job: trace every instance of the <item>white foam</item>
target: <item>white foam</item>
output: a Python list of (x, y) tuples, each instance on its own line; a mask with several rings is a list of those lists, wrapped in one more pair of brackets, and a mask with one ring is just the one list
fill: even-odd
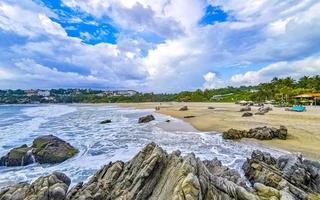
[(23, 113), (28, 116), (33, 117), (41, 117), (48, 118), (57, 117), (73, 112), (77, 110), (76, 107), (73, 107), (65, 105), (50, 105), (42, 106), (42, 105), (38, 107), (32, 107), (23, 109)]

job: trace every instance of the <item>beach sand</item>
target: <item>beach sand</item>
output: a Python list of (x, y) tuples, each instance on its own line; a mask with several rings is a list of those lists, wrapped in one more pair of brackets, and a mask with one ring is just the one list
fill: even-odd
[[(268, 146), (289, 151), (295, 153), (301, 153), (308, 158), (318, 160), (320, 159), (320, 107), (307, 107), (307, 112), (300, 113), (285, 111), (284, 108), (273, 108), (273, 110), (264, 115), (255, 115), (252, 117), (241, 117), (242, 113), (239, 111), (242, 106), (231, 103), (184, 103), (170, 102), (166, 103), (136, 103), (116, 104), (125, 107), (132, 107), (140, 109), (154, 108), (158, 105), (160, 108), (159, 113), (182, 119), (192, 125), (196, 129), (200, 131), (211, 131), (222, 132), (232, 128), (245, 130), (261, 126), (267, 126), (278, 127), (282, 124), (288, 128), (288, 136), (287, 140), (282, 140), (276, 139), (265, 141), (253, 140), (256, 142)], [(188, 111), (178, 111), (183, 105), (187, 105), (189, 109)], [(185, 119), (183, 116), (193, 115), (196, 117)], [(253, 114), (257, 111), (258, 107), (252, 107)], [(216, 109), (208, 109), (208, 106), (212, 106)]]

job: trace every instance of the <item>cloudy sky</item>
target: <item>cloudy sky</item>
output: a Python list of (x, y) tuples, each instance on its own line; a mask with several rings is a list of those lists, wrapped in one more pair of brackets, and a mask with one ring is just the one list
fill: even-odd
[(314, 0), (148, 0), (0, 0), (0, 88), (68, 88), (135, 89), (141, 91), (170, 92), (208, 88), (216, 88), (230, 85), (235, 86), (256, 84), (270, 80), (274, 76), (282, 77), (287, 76), (298, 78), (304, 75), (320, 74), (320, 0)]

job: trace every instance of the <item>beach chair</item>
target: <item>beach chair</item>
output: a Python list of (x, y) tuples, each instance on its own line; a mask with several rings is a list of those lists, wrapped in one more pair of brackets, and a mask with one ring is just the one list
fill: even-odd
[(301, 112), (306, 111), (306, 110), (305, 106), (299, 105), (295, 105), (297, 106), (292, 106), (291, 111)]

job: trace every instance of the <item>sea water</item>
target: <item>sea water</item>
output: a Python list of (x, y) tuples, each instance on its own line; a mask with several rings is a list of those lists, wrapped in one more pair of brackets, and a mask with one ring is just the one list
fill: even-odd
[[(20, 182), (30, 182), (41, 176), (57, 171), (63, 172), (71, 178), (73, 185), (81, 181), (85, 181), (99, 169), (104, 165), (110, 162), (119, 160), (128, 161), (145, 145), (151, 142), (155, 142), (169, 152), (179, 149), (184, 154), (194, 152), (196, 156), (202, 159), (212, 159), (216, 157), (224, 164), (241, 172), (241, 167), (246, 158), (249, 157), (254, 149), (258, 149), (272, 153), (275, 157), (285, 153), (275, 150), (262, 147), (251, 143), (247, 143), (223, 140), (221, 134), (212, 132), (199, 132), (195, 130), (189, 125), (180, 120), (171, 117), (158, 114), (149, 109), (142, 110), (103, 105), (4, 105), (0, 107), (0, 157), (6, 155), (10, 149), (20, 146), (24, 144), (31, 145), (33, 140), (37, 137), (43, 135), (52, 134), (66, 141), (79, 149), (79, 153), (75, 156), (62, 163), (53, 165), (45, 164), (41, 165), (36, 163), (27, 166), (11, 167), (0, 167), (0, 187)], [(137, 124), (138, 118), (147, 114), (153, 114), (157, 120), (144, 124)], [(166, 128), (166, 119), (169, 119), (176, 129)], [(99, 124), (106, 119), (111, 119), (113, 123), (107, 124)]]

